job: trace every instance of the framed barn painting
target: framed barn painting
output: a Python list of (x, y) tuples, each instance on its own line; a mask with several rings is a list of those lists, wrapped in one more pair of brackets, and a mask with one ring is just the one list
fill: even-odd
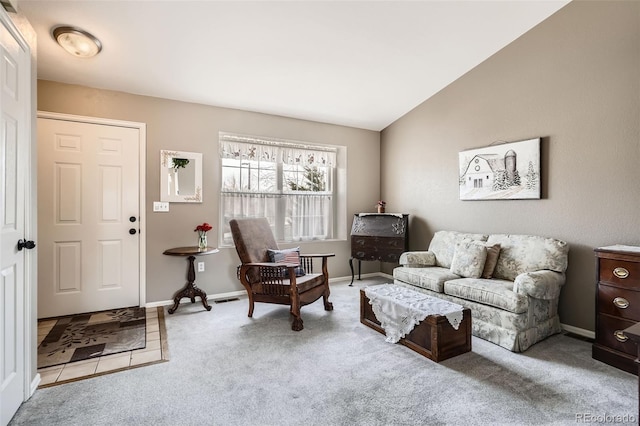
[(483, 148), (468, 150), (459, 153), (459, 176), (460, 200), (530, 199), (540, 199), (540, 138), (521, 141), (494, 145)]

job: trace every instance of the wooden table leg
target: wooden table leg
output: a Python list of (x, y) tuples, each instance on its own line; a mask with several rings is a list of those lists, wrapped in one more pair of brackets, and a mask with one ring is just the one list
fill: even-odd
[(183, 289), (178, 292), (174, 298), (174, 305), (168, 309), (169, 314), (173, 314), (177, 309), (182, 298), (186, 297), (191, 299), (192, 303), (195, 302), (195, 297), (198, 296), (201, 298), (204, 307), (207, 311), (211, 311), (211, 306), (208, 304), (206, 292), (198, 288), (195, 284), (195, 268), (194, 266), (195, 256), (189, 256), (188, 259), (189, 262), (187, 278), (188, 282)]

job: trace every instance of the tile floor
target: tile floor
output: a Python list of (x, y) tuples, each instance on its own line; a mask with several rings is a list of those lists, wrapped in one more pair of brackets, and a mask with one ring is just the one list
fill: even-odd
[[(146, 347), (142, 349), (119, 353), (81, 361), (38, 369), (41, 379), (40, 388), (87, 378), (96, 375), (106, 374), (168, 360), (168, 347), (166, 343), (166, 330), (164, 326), (164, 312), (162, 307), (146, 308)], [(57, 320), (46, 320), (38, 322), (38, 346), (54, 325)]]

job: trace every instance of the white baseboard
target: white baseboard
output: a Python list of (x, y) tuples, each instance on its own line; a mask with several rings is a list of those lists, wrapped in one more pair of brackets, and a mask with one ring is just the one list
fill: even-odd
[[(213, 294), (207, 295), (207, 301), (214, 302), (217, 300), (226, 300), (246, 296), (246, 291), (244, 290), (230, 292)], [(173, 305), (174, 301), (172, 299), (153, 302), (147, 302), (144, 306), (148, 308), (163, 306)], [(380, 272), (376, 272), (374, 273), (362, 274), (360, 278), (366, 278), (380, 276), (388, 278), (392, 280), (393, 276)], [(334, 277), (329, 280), (330, 284), (336, 284), (343, 281), (350, 282), (351, 278), (350, 276), (345, 276), (343, 277)], [(198, 300), (201, 298), (197, 297), (195, 298)]]
[(29, 396), (29, 398), (34, 394), (38, 387), (41, 381), (41, 375), (38, 373), (37, 373), (32, 381), (30, 385)]
[[(207, 295), (207, 300), (210, 302), (214, 302), (217, 300), (226, 300), (246, 296), (246, 292), (243, 290), (237, 291)], [(173, 305), (174, 303), (173, 299), (169, 300), (159, 301), (153, 302), (149, 302), (145, 304), (145, 308)], [(200, 300), (200, 296), (196, 296), (196, 300)]]
[(565, 331), (578, 335), (591, 339), (595, 339), (595, 332), (593, 331), (587, 330), (580, 328), (564, 324), (560, 324), (562, 329)]

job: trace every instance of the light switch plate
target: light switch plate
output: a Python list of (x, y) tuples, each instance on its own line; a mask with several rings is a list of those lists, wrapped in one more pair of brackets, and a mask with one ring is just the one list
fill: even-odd
[(154, 202), (153, 205), (153, 211), (156, 212), (169, 212), (169, 202)]

